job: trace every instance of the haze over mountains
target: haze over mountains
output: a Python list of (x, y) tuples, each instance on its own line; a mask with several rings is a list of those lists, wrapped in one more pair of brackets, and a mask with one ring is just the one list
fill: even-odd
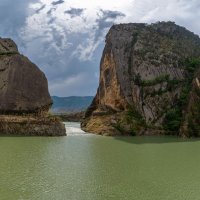
[(93, 99), (93, 96), (82, 96), (84, 97), (78, 96), (62, 97), (52, 96), (53, 104), (51, 110), (52, 112), (57, 114), (62, 113), (69, 113), (85, 111), (89, 106), (91, 103)]

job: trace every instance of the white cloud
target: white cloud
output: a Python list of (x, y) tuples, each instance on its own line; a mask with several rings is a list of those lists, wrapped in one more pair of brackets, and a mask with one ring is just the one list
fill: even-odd
[[(125, 17), (120, 17), (110, 20), (114, 23), (141, 22), (153, 22), (161, 20), (170, 20), (175, 21), (193, 30), (197, 33), (200, 33), (200, 27), (195, 27), (200, 16), (200, 12), (194, 12), (194, 9), (200, 9), (200, 5), (197, 0), (190, 0), (192, 1), (182, 0), (125, 0), (118, 1), (112, 0), (92, 0), (86, 0), (82, 1), (78, 0), (65, 0), (63, 3), (53, 6), (51, 0), (40, 0), (40, 3), (34, 3), (30, 4), (30, 8), (37, 10), (46, 5), (38, 14), (37, 12), (31, 15), (27, 18), (26, 25), (22, 33), (23, 40), (28, 41), (45, 36), (44, 42), (48, 41), (51, 42), (51, 47), (61, 51), (65, 48), (71, 47), (67, 43), (73, 43), (73, 37), (70, 41), (70, 35), (75, 33), (80, 35), (80, 37), (85, 34), (89, 39), (83, 37), (83, 39), (79, 45), (78, 43), (73, 54), (78, 52), (81, 60), (91, 59), (96, 48), (97, 48), (105, 34), (99, 37), (99, 42), (95, 40), (95, 31), (99, 31), (98, 28), (97, 19), (101, 17), (101, 10), (118, 11), (125, 14)], [(70, 17), (70, 15), (65, 14), (65, 11), (72, 8), (85, 9), (81, 16), (74, 17)], [(59, 46), (55, 41), (55, 33), (60, 40)], [(51, 10), (50, 16), (46, 13)]]
[[(93, 92), (97, 86), (97, 75), (99, 72), (99, 63), (105, 35), (109, 27), (114, 23), (144, 22), (150, 23), (160, 21), (174, 21), (178, 24), (183, 26), (200, 35), (200, 27), (199, 23), (200, 15), (200, 4), (199, 0), (136, 0), (65, 0), (57, 5), (52, 5), (53, 0), (39, 0), (35, 3), (29, 4), (28, 15), (25, 25), (20, 29), (19, 33), (20, 43), (25, 44), (23, 48), (23, 53), (27, 55), (42, 68), (48, 77), (52, 94), (59, 95), (62, 93), (67, 96), (75, 93), (83, 93), (86, 95), (92, 92), (82, 88), (83, 83), (91, 79), (92, 84), (88, 85)], [(71, 16), (69, 10), (73, 11)], [(80, 79), (79, 74), (82, 74)], [(70, 92), (70, 87), (73, 88)]]

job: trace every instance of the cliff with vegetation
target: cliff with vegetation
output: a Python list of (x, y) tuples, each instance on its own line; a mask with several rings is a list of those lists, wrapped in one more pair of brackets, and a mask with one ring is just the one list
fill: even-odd
[(0, 135), (32, 135), (49, 136), (66, 135), (64, 125), (57, 119), (49, 115), (48, 111), (52, 105), (52, 101), (48, 91), (48, 87), (47, 80), (44, 74), (36, 65), (29, 61), (29, 59), (19, 53), (18, 49), (15, 43), (10, 39), (4, 39), (0, 38)]
[(179, 26), (172, 22), (160, 22), (152, 25), (132, 23), (116, 25), (112, 26), (106, 37), (106, 44), (103, 53), (100, 65), (100, 81), (98, 90), (96, 96), (87, 111), (82, 125), (82, 129), (88, 132), (110, 135), (123, 134), (138, 135), (167, 134), (187, 136), (200, 136), (200, 76), (200, 38), (193, 33)]

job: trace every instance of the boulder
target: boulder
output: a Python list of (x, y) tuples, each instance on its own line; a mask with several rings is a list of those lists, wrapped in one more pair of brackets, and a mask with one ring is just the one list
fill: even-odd
[[(17, 45), (10, 39), (4, 39), (0, 38), (0, 115), (0, 132), (4, 134), (8, 134), (25, 135), (34, 135), (66, 135), (64, 125), (58, 120), (52, 120), (48, 112), (52, 104), (52, 101), (48, 89), (48, 83), (44, 73), (34, 64), (26, 57), (20, 54), (18, 50)], [(35, 119), (31, 120), (30, 114)], [(53, 129), (56, 132), (51, 133)], [(54, 127), (52, 129), (52, 121)], [(37, 128), (35, 128), (35, 124), (37, 124)], [(23, 124), (28, 124), (24, 127)], [(17, 130), (14, 129), (18, 126)], [(43, 123), (45, 123), (45, 129)]]

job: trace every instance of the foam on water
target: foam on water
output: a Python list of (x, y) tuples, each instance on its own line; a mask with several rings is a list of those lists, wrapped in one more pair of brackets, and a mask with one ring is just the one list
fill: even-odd
[(85, 133), (82, 129), (81, 131), (80, 124), (81, 123), (75, 122), (64, 122), (66, 128), (66, 132), (69, 137), (69, 135), (71, 136), (75, 136), (88, 135), (88, 133)]

